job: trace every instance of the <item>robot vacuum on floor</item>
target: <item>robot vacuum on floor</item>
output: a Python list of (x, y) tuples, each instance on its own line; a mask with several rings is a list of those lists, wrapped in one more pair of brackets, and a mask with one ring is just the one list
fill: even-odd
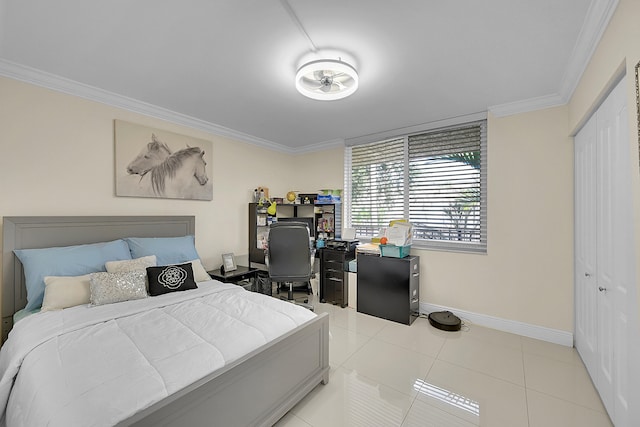
[(461, 328), (461, 319), (449, 311), (442, 311), (440, 312), (433, 312), (428, 315), (428, 318), (431, 325), (438, 329), (448, 331), (459, 331)]

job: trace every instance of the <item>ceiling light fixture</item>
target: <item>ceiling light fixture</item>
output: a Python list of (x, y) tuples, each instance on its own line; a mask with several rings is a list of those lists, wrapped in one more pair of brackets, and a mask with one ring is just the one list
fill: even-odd
[[(327, 50), (320, 51), (312, 40), (287, 0), (281, 0), (281, 4), (308, 43), (314, 60), (312, 60), (307, 56), (306, 61), (297, 71), (295, 79), (296, 88), (303, 95), (316, 100), (336, 100), (344, 98), (354, 93), (358, 87), (358, 73), (353, 65), (343, 60), (341, 55), (330, 54)], [(317, 59), (325, 57), (338, 57), (338, 59)]]
[(301, 66), (297, 72), (295, 81), (297, 90), (303, 95), (316, 100), (336, 100), (344, 98), (354, 93), (358, 87), (358, 75), (356, 69), (351, 65), (341, 59), (321, 59), (308, 62)]

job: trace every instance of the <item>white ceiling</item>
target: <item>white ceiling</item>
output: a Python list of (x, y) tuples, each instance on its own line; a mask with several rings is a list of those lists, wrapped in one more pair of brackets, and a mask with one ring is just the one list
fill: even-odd
[(295, 90), (294, 77), (301, 58), (309, 54), (312, 46), (279, 0), (136, 0), (89, 1), (85, 0), (0, 0), (0, 74), (86, 97), (289, 152), (300, 152), (341, 144), (342, 140), (489, 110), (503, 114), (565, 103), (571, 94), (618, 0), (329, 0), (289, 0), (289, 4), (314, 45), (321, 49), (340, 49), (353, 58), (360, 75), (360, 88), (353, 96), (337, 101), (316, 101), (304, 97)]

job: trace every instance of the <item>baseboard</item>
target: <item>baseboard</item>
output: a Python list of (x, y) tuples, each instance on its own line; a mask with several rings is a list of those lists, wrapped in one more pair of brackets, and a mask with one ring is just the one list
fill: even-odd
[(426, 314), (436, 311), (442, 311), (446, 310), (450, 311), (462, 319), (470, 321), (471, 323), (498, 330), (545, 341), (571, 347), (573, 346), (573, 334), (569, 332), (553, 329), (512, 320), (504, 319), (482, 314), (421, 302), (420, 305), (420, 312)]

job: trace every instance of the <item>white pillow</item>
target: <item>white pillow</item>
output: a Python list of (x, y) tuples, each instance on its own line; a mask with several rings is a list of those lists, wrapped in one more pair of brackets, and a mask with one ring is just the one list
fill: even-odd
[(43, 302), (41, 311), (57, 310), (90, 303), (90, 274), (79, 276), (48, 276), (44, 277), (44, 281), (45, 285)]
[(191, 263), (194, 275), (194, 280), (197, 282), (201, 282), (211, 280), (211, 277), (203, 266), (200, 259), (196, 259), (189, 262)]
[(111, 273), (122, 272), (126, 272), (140, 270), (146, 270), (147, 267), (152, 267), (157, 265), (156, 256), (151, 254), (150, 256), (146, 256), (129, 260), (113, 261), (106, 262), (105, 265), (107, 272)]
[(106, 272), (90, 273), (90, 301), (92, 305), (101, 305), (130, 300), (145, 298), (148, 296), (146, 282), (147, 275), (146, 270), (135, 270), (135, 271), (111, 273)]

